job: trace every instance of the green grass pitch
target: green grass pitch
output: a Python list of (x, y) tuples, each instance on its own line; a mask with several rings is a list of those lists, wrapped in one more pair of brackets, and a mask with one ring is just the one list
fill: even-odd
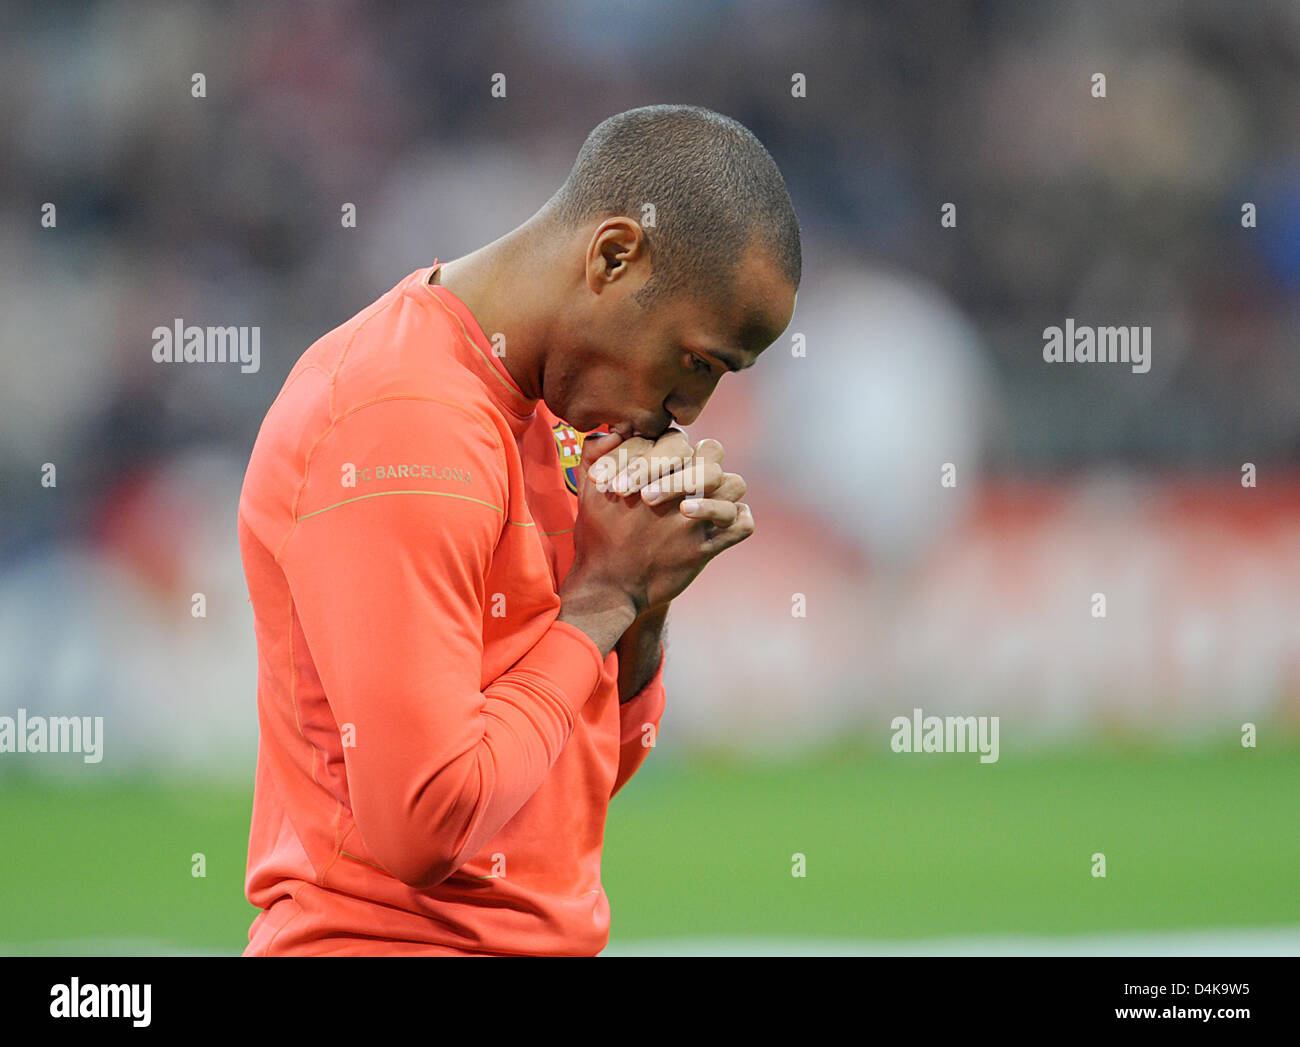
[[(612, 945), (659, 939), (739, 937), (892, 940), (981, 935), (1046, 935), (1300, 925), (1300, 749), (1146, 750), (1111, 746), (1020, 755), (1005, 752), (997, 764), (981, 765), (973, 755), (867, 754), (852, 752), (768, 765), (654, 759), (612, 804), (603, 868), (613, 915)], [(0, 951), (9, 953), (155, 951), (240, 952), (254, 911), (242, 897), (251, 788), (142, 780), (64, 786), (13, 776), (5, 780), (0, 808)], [(1093, 853), (1106, 854), (1106, 878), (1092, 876)], [(206, 877), (191, 876), (194, 854), (204, 855)], [(792, 876), (794, 854), (805, 855), (805, 877)]]

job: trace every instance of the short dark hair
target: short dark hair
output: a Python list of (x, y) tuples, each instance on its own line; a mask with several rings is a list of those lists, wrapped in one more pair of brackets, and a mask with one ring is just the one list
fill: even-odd
[(568, 177), (547, 206), (569, 226), (597, 217), (628, 216), (640, 221), (644, 205), (654, 204), (654, 225), (643, 224), (653, 267), (652, 279), (638, 295), (642, 301), (683, 290), (708, 297), (731, 289), (740, 255), (757, 237), (796, 289), (801, 276), (801, 239), (797, 220), (784, 179), (768, 151), (746, 127), (731, 118), (697, 106), (657, 105), (627, 110), (603, 121), (587, 137)]

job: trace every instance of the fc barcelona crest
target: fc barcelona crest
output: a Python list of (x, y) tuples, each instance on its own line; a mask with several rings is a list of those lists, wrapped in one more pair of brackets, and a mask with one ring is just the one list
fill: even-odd
[(553, 434), (555, 438), (567, 489), (574, 494), (578, 494), (577, 479), (577, 471), (580, 461), (582, 444), (584, 437), (571, 426), (562, 423), (553, 426)]

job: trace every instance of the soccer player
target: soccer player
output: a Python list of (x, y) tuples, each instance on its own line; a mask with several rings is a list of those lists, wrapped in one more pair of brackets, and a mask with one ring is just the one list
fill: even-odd
[(664, 707), (662, 634), (669, 604), (717, 554), (753, 533), (743, 479), (724, 470), (717, 441), (690, 444), (679, 427), (694, 423), (723, 374), (748, 368), (788, 325), (801, 272), (800, 234), (784, 181), (768, 152), (740, 123), (700, 108), (656, 105), (612, 116), (589, 135), (564, 186), (523, 226), (463, 258), (422, 268), (305, 351), (267, 414), (251, 456), (239, 506), (239, 538), (257, 631), (260, 740), (245, 893), (258, 908), (245, 954), (596, 954), (607, 945), (610, 915), (599, 873), (607, 805), (647, 756)]

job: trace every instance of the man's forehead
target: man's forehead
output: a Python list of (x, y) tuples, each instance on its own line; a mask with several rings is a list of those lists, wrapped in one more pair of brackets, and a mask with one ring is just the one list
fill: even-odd
[(771, 253), (754, 245), (746, 254), (736, 285), (738, 304), (740, 308), (739, 341), (747, 351), (759, 352), (777, 338), (789, 323), (793, 312), (795, 290)]
[(743, 304), (734, 338), (740, 351), (755, 357), (776, 340), (789, 324), (793, 313), (794, 293), (786, 283), (782, 282), (776, 286), (753, 287), (747, 301)]
[(723, 322), (715, 311), (712, 318), (714, 322), (699, 330), (695, 337), (688, 337), (687, 342), (693, 348), (707, 352), (733, 371), (745, 370), (753, 365), (757, 358), (781, 333), (788, 321), (784, 315), (777, 317), (774, 310), (750, 309), (743, 313), (740, 321)]
[(748, 353), (759, 353), (776, 339), (788, 324), (788, 319), (783, 309), (774, 305), (765, 308), (751, 309), (746, 315), (739, 332), (739, 343), (741, 348)]
[(733, 370), (743, 370), (752, 365), (759, 354), (777, 339), (789, 323), (793, 308), (793, 295), (787, 284), (778, 290), (744, 285), (739, 286), (719, 301), (699, 300), (685, 332), (685, 341), (694, 348), (709, 352)]

